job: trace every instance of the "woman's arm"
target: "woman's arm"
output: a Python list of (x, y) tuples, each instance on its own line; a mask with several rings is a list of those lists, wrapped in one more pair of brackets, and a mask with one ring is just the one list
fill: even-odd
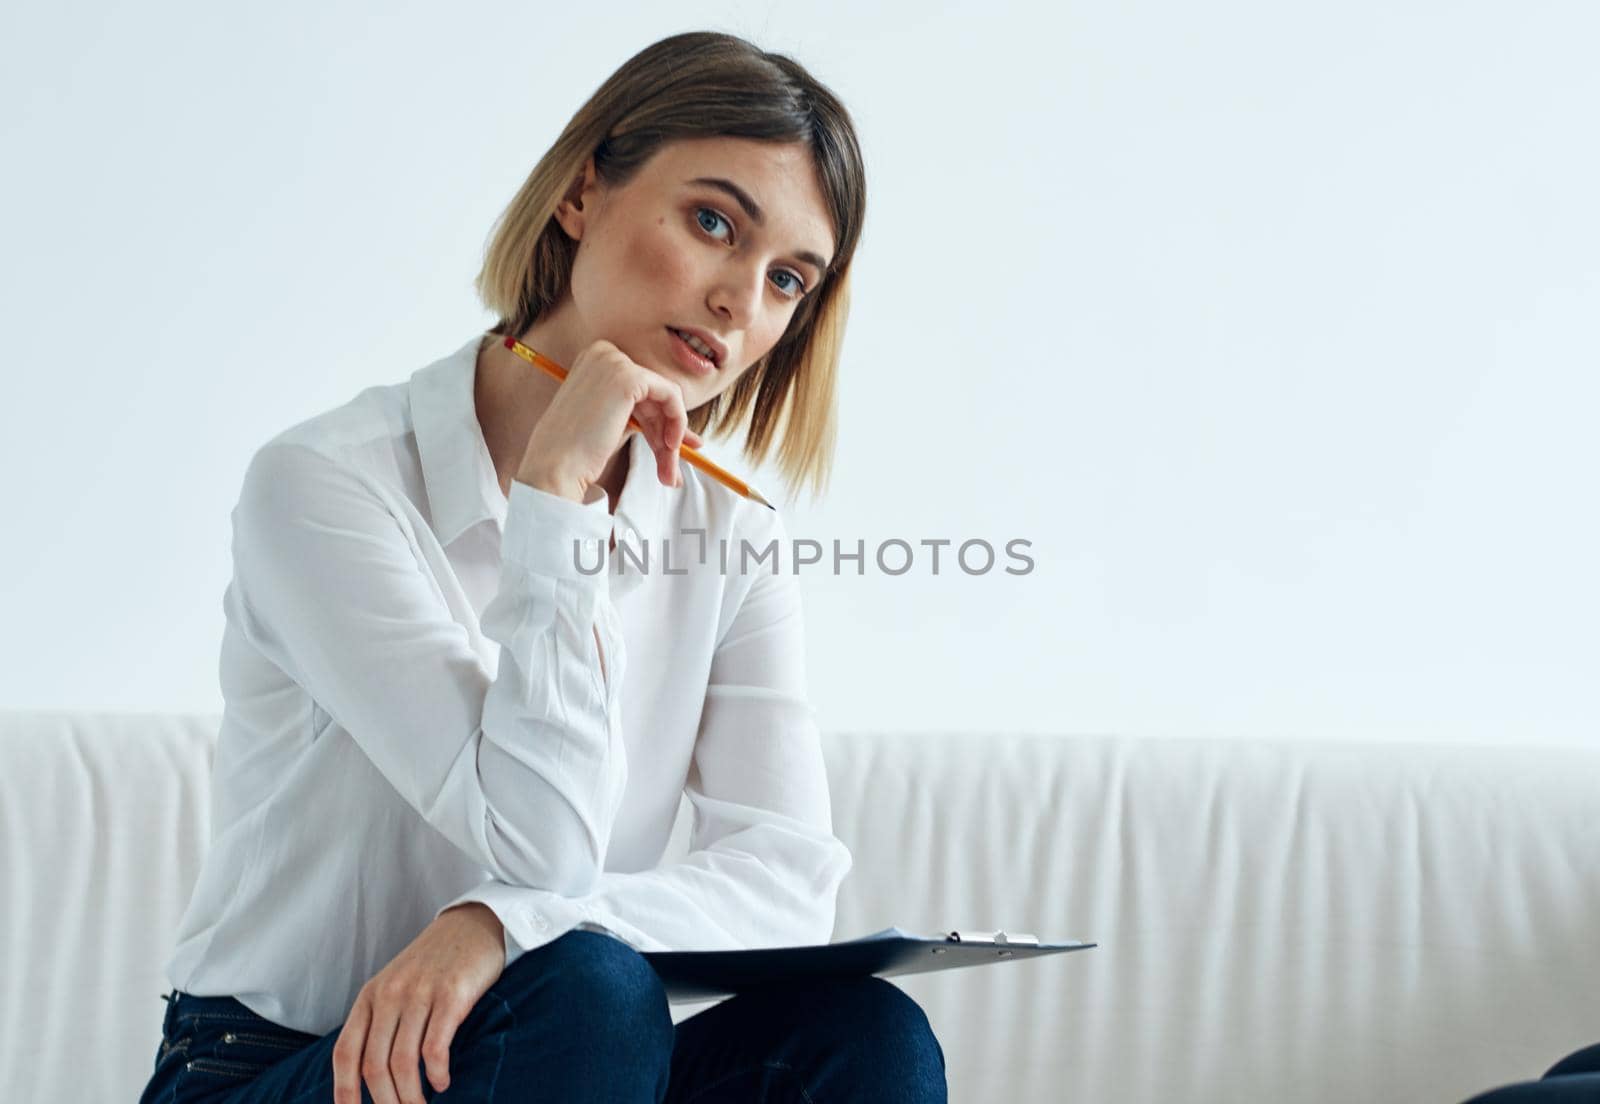
[[(805, 686), (803, 621), (797, 580), (786, 572), (756, 574), (714, 657), (686, 792), (694, 811), (691, 851), (683, 861), (644, 872), (603, 872), (594, 891), (575, 901), (491, 880), (452, 902), (475, 901), (491, 907), (506, 927), (508, 961), (529, 946), (539, 946), (578, 917), (599, 921), (638, 950), (751, 948), (827, 942), (831, 936), (837, 891), (853, 862), (849, 850), (832, 833), (827, 777), (820, 738)], [(780, 549), (789, 547), (780, 521), (775, 522)]]
[[(255, 453), (234, 515), (234, 578), (228, 593), (229, 612), (246, 636), (338, 723), (402, 798), (461, 851), (505, 882), (577, 896), (591, 889), (602, 866), (626, 779), (626, 760), (615, 710), (624, 655), (599, 607), (607, 599), (605, 578), (577, 570), (573, 540), (601, 550), (613, 524), (603, 499), (584, 505), (513, 481), (503, 535), (500, 589), (480, 618), (484, 633), (501, 645), (497, 675), (489, 672), (411, 547), (407, 521), (388, 504), (386, 492), (354, 468), (295, 443), (270, 443)], [(597, 644), (605, 653), (607, 675), (601, 672)]]

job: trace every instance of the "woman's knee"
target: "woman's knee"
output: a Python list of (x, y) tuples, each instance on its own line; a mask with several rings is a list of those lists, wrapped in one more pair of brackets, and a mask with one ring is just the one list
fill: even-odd
[(624, 942), (601, 932), (573, 929), (551, 943), (518, 956), (486, 994), (506, 1003), (510, 1015), (582, 1033), (590, 1039), (612, 1034), (633, 1047), (655, 1044), (665, 1054), (670, 1054), (674, 1030), (665, 989), (649, 962)]
[(945, 1056), (926, 1014), (918, 1002), (887, 980), (872, 976), (834, 982), (829, 1000), (833, 1053), (850, 1067), (849, 1082), (866, 1088), (869, 1084), (876, 1100), (941, 1101), (946, 1099)]
[(930, 1046), (942, 1055), (926, 1014), (918, 1002), (891, 982), (875, 975), (837, 982), (839, 995), (849, 1012), (850, 1029), (877, 1042)]
[(917, 1001), (891, 982), (873, 975), (856, 978), (829, 980), (819, 991), (822, 1006), (814, 1010), (813, 1023), (828, 1026), (824, 1029), (835, 1052), (869, 1054), (877, 1061), (902, 1070), (914, 1068), (944, 1072), (944, 1054), (924, 1010)]

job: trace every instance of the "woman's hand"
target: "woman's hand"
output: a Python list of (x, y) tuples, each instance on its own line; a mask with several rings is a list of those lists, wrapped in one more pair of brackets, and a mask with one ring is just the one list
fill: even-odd
[(628, 429), (629, 416), (637, 419), (656, 457), (661, 483), (672, 487), (682, 483), (677, 452), (682, 442), (698, 448), (702, 439), (689, 429), (681, 388), (677, 383), (634, 362), (611, 342), (599, 339), (579, 354), (550, 404), (533, 429), (515, 479), (580, 502), (588, 488), (599, 479)]
[(470, 902), (443, 912), (359, 993), (332, 1052), (335, 1104), (361, 1104), (361, 1083), (364, 1079), (375, 1104), (424, 1104), (418, 1066), (425, 1060), (428, 1079), (437, 1092), (449, 1086), (449, 1049), (456, 1030), (503, 971), (505, 959), (503, 926), (490, 909), (480, 903)]

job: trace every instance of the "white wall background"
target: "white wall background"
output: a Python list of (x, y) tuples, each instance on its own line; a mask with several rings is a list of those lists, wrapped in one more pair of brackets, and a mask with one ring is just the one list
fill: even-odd
[(0, 304), (3, 344), (0, 707), (214, 711), (231, 510), (250, 453), (279, 429), (416, 370), (491, 322), (470, 288), (493, 220), (572, 112), (627, 55), (664, 35), (698, 27), (731, 31), (802, 60), (852, 107), (868, 159), (870, 198), (847, 349), (837, 480), (825, 503), (790, 506), (791, 534), (820, 540), (1031, 539), (1031, 575), (930, 573), (805, 576), (814, 699), (825, 727), (1553, 741), (1599, 741), (1600, 529), (1593, 508), (1600, 392), (1599, 9), (1581, 0), (1516, 5), (1413, 0), (1026, 5), (686, 4), (115, 4), (103, 1), (0, 8)]

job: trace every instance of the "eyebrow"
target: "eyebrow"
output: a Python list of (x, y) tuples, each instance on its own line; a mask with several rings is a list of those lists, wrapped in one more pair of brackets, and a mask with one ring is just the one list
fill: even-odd
[[(708, 186), (723, 191), (734, 199), (743, 209), (748, 217), (758, 225), (764, 225), (764, 213), (747, 192), (731, 181), (723, 178), (702, 178), (687, 180), (687, 184)], [(815, 252), (807, 251), (800, 251), (793, 254), (796, 258), (813, 266), (821, 273), (826, 274), (829, 264)]]

